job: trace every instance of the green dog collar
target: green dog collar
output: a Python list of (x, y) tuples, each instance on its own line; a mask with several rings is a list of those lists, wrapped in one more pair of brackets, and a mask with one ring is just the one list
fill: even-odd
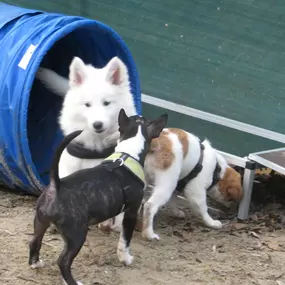
[(145, 184), (145, 176), (144, 172), (143, 167), (137, 160), (126, 154), (117, 152), (118, 153), (114, 153), (105, 159), (104, 161), (113, 161), (113, 162), (117, 161), (121, 161), (121, 162), (120, 166), (124, 165), (129, 170)]

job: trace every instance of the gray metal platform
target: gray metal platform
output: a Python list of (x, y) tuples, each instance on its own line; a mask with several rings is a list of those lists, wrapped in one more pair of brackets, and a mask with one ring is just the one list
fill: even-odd
[[(239, 205), (238, 218), (243, 220), (248, 218), (250, 204), (255, 173), (255, 169), (265, 168), (269, 168), (276, 171), (281, 174), (285, 175), (285, 148), (280, 148), (274, 149), (249, 154), (246, 160), (244, 175), (243, 186), (243, 190), (244, 192), (242, 200)], [(248, 168), (248, 162), (252, 166)]]
[(270, 150), (249, 154), (248, 158), (251, 160), (256, 162), (266, 167), (274, 170), (280, 173), (285, 175), (285, 148), (280, 148), (276, 149)]

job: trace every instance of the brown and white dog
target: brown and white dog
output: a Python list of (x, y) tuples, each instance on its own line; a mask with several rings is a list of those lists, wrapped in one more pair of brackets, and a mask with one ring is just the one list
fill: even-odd
[[(208, 214), (207, 199), (207, 195), (223, 205), (229, 207), (233, 201), (239, 201), (242, 196), (241, 175), (231, 167), (227, 163), (224, 157), (219, 154), (217, 150), (213, 148), (208, 140), (200, 142), (199, 138), (183, 130), (174, 128), (163, 129), (163, 131), (158, 139), (153, 140), (150, 151), (147, 156), (144, 168), (146, 176), (148, 188), (152, 188), (152, 193), (150, 197), (144, 204), (142, 236), (147, 240), (160, 239), (153, 229), (153, 220), (158, 210), (168, 202), (172, 209), (174, 216), (182, 218), (186, 215), (176, 207), (176, 195), (180, 193), (176, 189), (182, 190), (192, 209), (196, 215), (200, 217), (206, 226), (217, 229), (222, 228), (222, 224), (219, 220), (215, 220)], [(114, 224), (111, 220), (104, 222), (104, 228), (109, 226), (112, 230), (120, 230), (123, 216), (120, 215), (116, 217)]]

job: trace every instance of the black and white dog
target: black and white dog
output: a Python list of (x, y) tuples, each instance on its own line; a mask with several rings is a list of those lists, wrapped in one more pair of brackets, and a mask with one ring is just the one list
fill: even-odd
[(58, 260), (58, 265), (66, 285), (76, 285), (81, 283), (75, 281), (71, 273), (72, 262), (79, 252), (85, 241), (90, 220), (95, 220), (99, 223), (115, 216), (124, 211), (123, 228), (120, 235), (117, 251), (118, 257), (123, 264), (128, 265), (132, 263), (133, 258), (129, 253), (130, 243), (136, 223), (137, 215), (143, 198), (144, 180), (143, 165), (152, 139), (157, 138), (167, 123), (167, 115), (163, 115), (154, 121), (150, 121), (139, 115), (128, 117), (122, 108), (118, 118), (120, 137), (114, 153), (99, 165), (92, 168), (80, 170), (62, 179), (58, 175), (58, 165), (61, 154), (65, 148), (75, 137), (83, 131), (76, 131), (66, 136), (54, 155), (50, 176), (50, 184), (39, 198), (37, 202), (34, 223), (34, 235), (30, 245), (29, 265), (33, 268), (43, 267), (43, 263), (39, 258), (40, 250), (44, 234), (51, 223), (55, 225), (64, 239), (65, 246)]

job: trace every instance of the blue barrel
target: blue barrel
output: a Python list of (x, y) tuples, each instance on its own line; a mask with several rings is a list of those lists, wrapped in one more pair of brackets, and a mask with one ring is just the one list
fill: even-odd
[(112, 57), (117, 56), (126, 64), (129, 72), (132, 92), (138, 113), (141, 113), (141, 96), (139, 79), (134, 61), (128, 47), (117, 33), (105, 24), (97, 21), (75, 16), (69, 16), (27, 9), (0, 3), (0, 138), (0, 179), (1, 183), (16, 191), (20, 189), (28, 193), (38, 195), (49, 181), (49, 169), (52, 156), (62, 136), (58, 123), (58, 117), (62, 102), (62, 98), (46, 89), (34, 76), (40, 66), (52, 69), (63, 76), (68, 76), (69, 66), (73, 57), (78, 56), (86, 63), (90, 63), (97, 67), (103, 67)]

